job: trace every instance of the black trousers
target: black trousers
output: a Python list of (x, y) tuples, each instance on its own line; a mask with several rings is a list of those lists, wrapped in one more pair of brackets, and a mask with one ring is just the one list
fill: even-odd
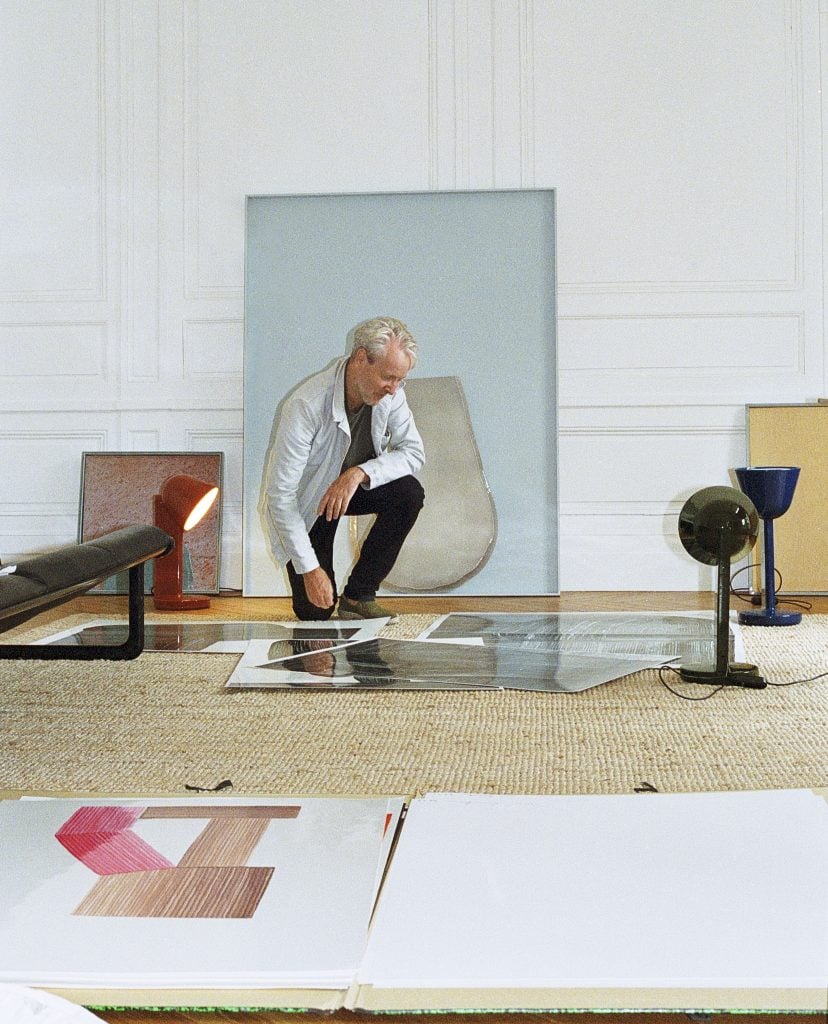
[[(375, 514), (377, 518), (364, 540), (359, 558), (344, 589), (344, 595), (353, 600), (373, 600), (380, 585), (390, 572), (408, 534), (414, 525), (424, 502), (423, 487), (414, 476), (408, 475), (373, 489), (358, 488), (343, 515), (358, 515)], [(333, 582), (335, 604), (338, 595), (333, 565), (334, 540), (339, 521), (318, 517), (310, 530), (309, 537), (320, 564)], [(287, 569), (292, 591), (293, 610), (300, 620), (325, 620), (331, 617), (334, 607), (324, 609), (312, 604), (307, 597), (302, 576), (288, 561)]]

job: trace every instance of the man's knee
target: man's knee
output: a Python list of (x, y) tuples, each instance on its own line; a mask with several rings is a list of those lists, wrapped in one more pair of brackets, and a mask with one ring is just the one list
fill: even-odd
[(408, 475), (400, 478), (393, 483), (397, 499), (401, 504), (410, 509), (419, 513), (423, 506), (425, 497), (425, 493), (421, 483), (417, 478), (412, 475)]

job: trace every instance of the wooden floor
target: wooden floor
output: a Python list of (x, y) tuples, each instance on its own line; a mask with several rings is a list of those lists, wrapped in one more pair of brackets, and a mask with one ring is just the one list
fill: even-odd
[[(690, 610), (714, 610), (716, 597), (712, 592), (644, 591), (639, 592), (619, 591), (608, 592), (574, 591), (552, 597), (522, 596), (475, 597), (430, 596), (426, 597), (381, 597), (383, 605), (399, 614), (441, 614), (454, 611), (519, 611), (523, 612), (652, 610), (657, 611)], [(289, 598), (243, 597), (236, 593), (224, 592), (211, 600), (211, 607), (196, 614), (206, 619), (226, 617), (230, 619), (283, 619), (292, 617)], [(55, 610), (51, 617), (57, 618), (72, 612), (86, 612), (98, 615), (114, 614), (122, 605), (125, 610), (125, 598), (87, 595)], [(807, 595), (800, 597), (780, 597), (776, 599), (781, 610), (802, 610), (817, 614), (828, 614), (828, 595), (813, 596)], [(731, 600), (731, 611), (750, 609), (750, 604), (733, 596)], [(789, 601), (796, 601), (808, 606), (805, 610), (787, 606)], [(152, 599), (146, 599), (147, 612), (153, 610)]]
[(555, 1013), (429, 1014), (425, 1015), (379, 1014), (343, 1011), (332, 1013), (307, 1012), (301, 1013), (210, 1011), (177, 1012), (124, 1010), (120, 1011), (97, 1011), (97, 1016), (111, 1024), (216, 1024), (368, 1024), (413, 1024), (417, 1022), (431, 1024), (689, 1024), (693, 1021), (702, 1021), (706, 1024), (826, 1024), (828, 1014), (732, 1014), (690, 1015), (683, 1013)]
[[(401, 614), (439, 614), (455, 611), (520, 611), (524, 612), (653, 610), (658, 611), (715, 609), (715, 594), (704, 592), (568, 592), (556, 597), (390, 597), (381, 599), (389, 609)], [(464, 1014), (428, 1014), (430, 1024), (606, 1024), (631, 1024), (635, 1021), (644, 1021), (648, 1024), (687, 1024), (692, 1019), (702, 1019), (711, 1024), (737, 1020), (741, 1024), (803, 1024), (809, 1022), (828, 1024), (827, 1012), (818, 1014), (713, 1014), (702, 1018), (680, 1013), (614, 1014), (610, 1013)], [(341, 1011), (332, 1014), (311, 1012), (301, 1014), (272, 1011), (246, 1012), (215, 1011), (207, 1015), (202, 1011), (97, 1010), (96, 1015), (111, 1024), (225, 1024), (358, 1024), (378, 1019), (370, 1014)], [(244, 598), (237, 594), (224, 593), (212, 599), (211, 607), (196, 614), (206, 619), (283, 619), (292, 617), (289, 600), (285, 598)], [(42, 617), (56, 619), (73, 612), (85, 612), (104, 617), (124, 612), (125, 598), (86, 595)], [(808, 604), (803, 613), (828, 614), (828, 596), (806, 596), (796, 599)], [(411, 1024), (424, 1018), (417, 1015), (390, 1014), (381, 1016), (382, 1024)], [(749, 604), (732, 598), (731, 610), (748, 609)], [(147, 611), (153, 611), (152, 600), (147, 599)]]

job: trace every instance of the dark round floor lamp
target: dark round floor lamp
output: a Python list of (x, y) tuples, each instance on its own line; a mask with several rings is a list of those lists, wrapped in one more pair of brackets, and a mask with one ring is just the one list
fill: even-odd
[(763, 543), (764, 605), (761, 610), (740, 612), (738, 617), (741, 624), (764, 626), (780, 626), (795, 625), (801, 621), (801, 613), (791, 612), (781, 612), (777, 609), (774, 552), (773, 520), (782, 516), (790, 508), (800, 471), (800, 467), (783, 467), (762, 466), (737, 468), (735, 472), (742, 490), (753, 502), (763, 523)]
[(730, 564), (747, 553), (755, 543), (758, 535), (759, 518), (756, 509), (746, 494), (734, 488), (715, 485), (698, 491), (686, 501), (679, 515), (678, 526), (679, 537), (688, 554), (703, 564), (717, 567), (716, 636), (716, 654), (713, 669), (679, 666), (678, 671), (684, 681), (709, 684), (764, 688), (767, 682), (757, 673), (755, 664), (729, 662), (730, 629), (729, 622)]

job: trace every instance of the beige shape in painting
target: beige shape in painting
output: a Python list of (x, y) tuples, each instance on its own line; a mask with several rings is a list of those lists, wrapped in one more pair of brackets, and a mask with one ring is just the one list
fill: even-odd
[[(406, 382), (406, 396), (425, 447), (426, 461), (418, 476), (425, 490), (425, 505), (384, 585), (386, 589), (427, 592), (455, 586), (477, 573), (485, 564), (495, 544), (497, 531), (496, 509), (486, 479), (461, 382), (457, 376), (412, 379)], [(357, 547), (373, 521), (373, 517), (352, 517), (352, 536)]]

